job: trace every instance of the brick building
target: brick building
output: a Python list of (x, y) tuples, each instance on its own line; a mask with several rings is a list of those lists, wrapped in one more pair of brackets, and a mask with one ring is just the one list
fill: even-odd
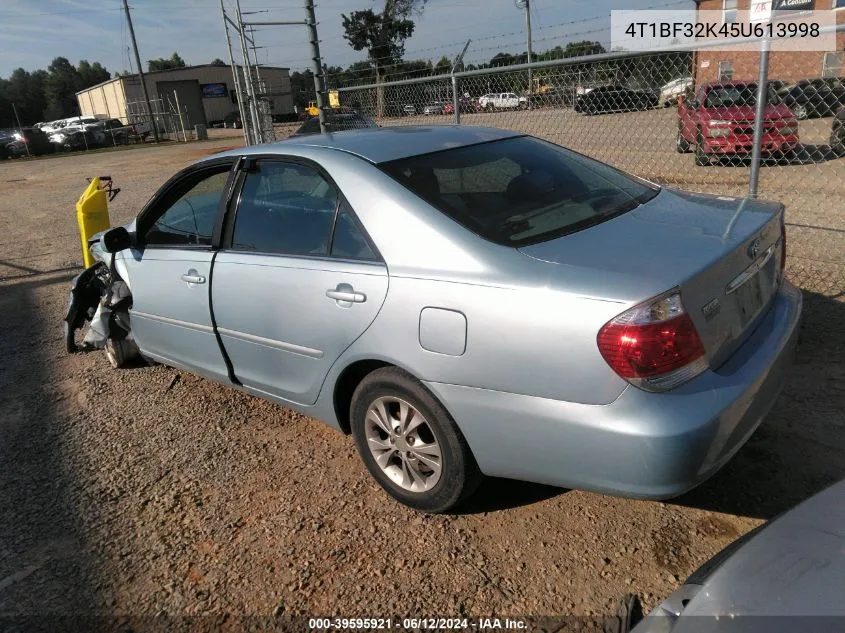
[[(836, 33), (836, 46), (834, 50), (824, 52), (786, 51), (773, 51), (770, 56), (769, 78), (773, 80), (794, 81), (822, 77), (838, 77), (845, 76), (845, 32)], [(696, 83), (724, 79), (756, 79), (759, 71), (759, 51), (730, 51), (701, 49), (695, 53)], [(698, 11), (721, 11), (724, 21), (729, 22), (735, 20), (737, 11), (750, 11), (751, 0), (695, 0)], [(845, 0), (815, 0), (813, 8), (817, 10), (835, 10), (838, 25), (845, 24)]]

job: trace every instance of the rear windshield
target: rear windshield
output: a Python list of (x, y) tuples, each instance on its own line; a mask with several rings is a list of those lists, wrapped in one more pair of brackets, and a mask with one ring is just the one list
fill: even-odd
[(518, 137), (401, 159), (381, 164), (382, 169), (409, 189), (451, 218), (488, 240), (508, 246), (522, 246), (548, 240), (592, 226), (633, 209), (655, 196), (659, 188), (608, 166), (553, 144), (531, 137)]
[[(746, 106), (755, 106), (757, 102), (757, 84), (738, 84), (711, 88), (707, 94), (705, 102), (705, 107), (723, 107)], [(768, 85), (768, 103), (775, 104), (781, 103), (774, 86)]]

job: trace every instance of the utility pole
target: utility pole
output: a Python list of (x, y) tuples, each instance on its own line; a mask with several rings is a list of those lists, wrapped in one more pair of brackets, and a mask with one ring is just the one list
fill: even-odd
[(151, 121), (155, 143), (159, 142), (158, 130), (151, 106), (141, 62), (136, 40), (133, 26), (127, 0), (123, 0), (123, 5), (128, 24), (128, 27), (136, 61), (138, 68), (138, 73), (141, 84), (142, 92)]
[[(530, 11), (530, 0), (515, 0), (517, 8), (524, 9), (525, 13), (527, 46), (527, 63), (531, 65), (532, 59), (532, 37)], [(531, 107), (531, 96), (533, 93), (533, 71), (530, 67), (528, 70), (528, 86), (529, 95), (528, 104), (529, 110)]]
[(321, 61), (313, 0), (305, 0), (306, 22), (308, 30), (311, 49), (312, 65), (312, 69), (314, 76), (314, 81), (321, 133), (326, 133), (326, 119), (324, 110), (325, 104), (321, 76), (323, 72), (321, 66)]
[(238, 32), (240, 39), (244, 69), (248, 105), (251, 116), (252, 124), (252, 137), (255, 143), (262, 143), (262, 137), (260, 127), (260, 118), (257, 108), (256, 97), (254, 88), (252, 71), (246, 39), (244, 24), (241, 11), (240, 0), (236, 0)]
[(250, 146), (250, 139), (246, 123), (247, 117), (247, 112), (244, 105), (241, 88), (240, 77), (235, 63), (229, 31), (227, 22), (228, 18), (225, 9), (224, 0), (220, 0), (221, 10), (223, 18), (223, 23), (226, 37), (236, 94), (245, 144)]

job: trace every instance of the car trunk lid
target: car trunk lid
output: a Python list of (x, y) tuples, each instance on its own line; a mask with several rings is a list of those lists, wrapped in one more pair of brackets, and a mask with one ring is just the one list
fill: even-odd
[[(648, 279), (656, 294), (679, 286), (685, 309), (690, 315), (703, 342), (710, 366), (718, 367), (742, 344), (771, 304), (780, 279), (783, 205), (759, 201), (668, 190), (664, 189), (658, 196), (630, 212), (580, 232), (520, 249), (526, 255), (545, 262), (605, 271), (609, 274), (632, 275)], [(637, 297), (634, 303), (647, 300), (650, 296)]]

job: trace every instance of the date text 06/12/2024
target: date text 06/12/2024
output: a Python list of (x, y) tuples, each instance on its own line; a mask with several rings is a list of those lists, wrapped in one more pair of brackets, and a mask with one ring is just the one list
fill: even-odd
[(331, 618), (309, 618), (308, 629), (314, 631), (349, 630), (469, 630), (483, 631), (504, 630), (523, 630), (527, 627), (523, 620), (507, 618), (445, 618), (441, 617), (419, 618)]

